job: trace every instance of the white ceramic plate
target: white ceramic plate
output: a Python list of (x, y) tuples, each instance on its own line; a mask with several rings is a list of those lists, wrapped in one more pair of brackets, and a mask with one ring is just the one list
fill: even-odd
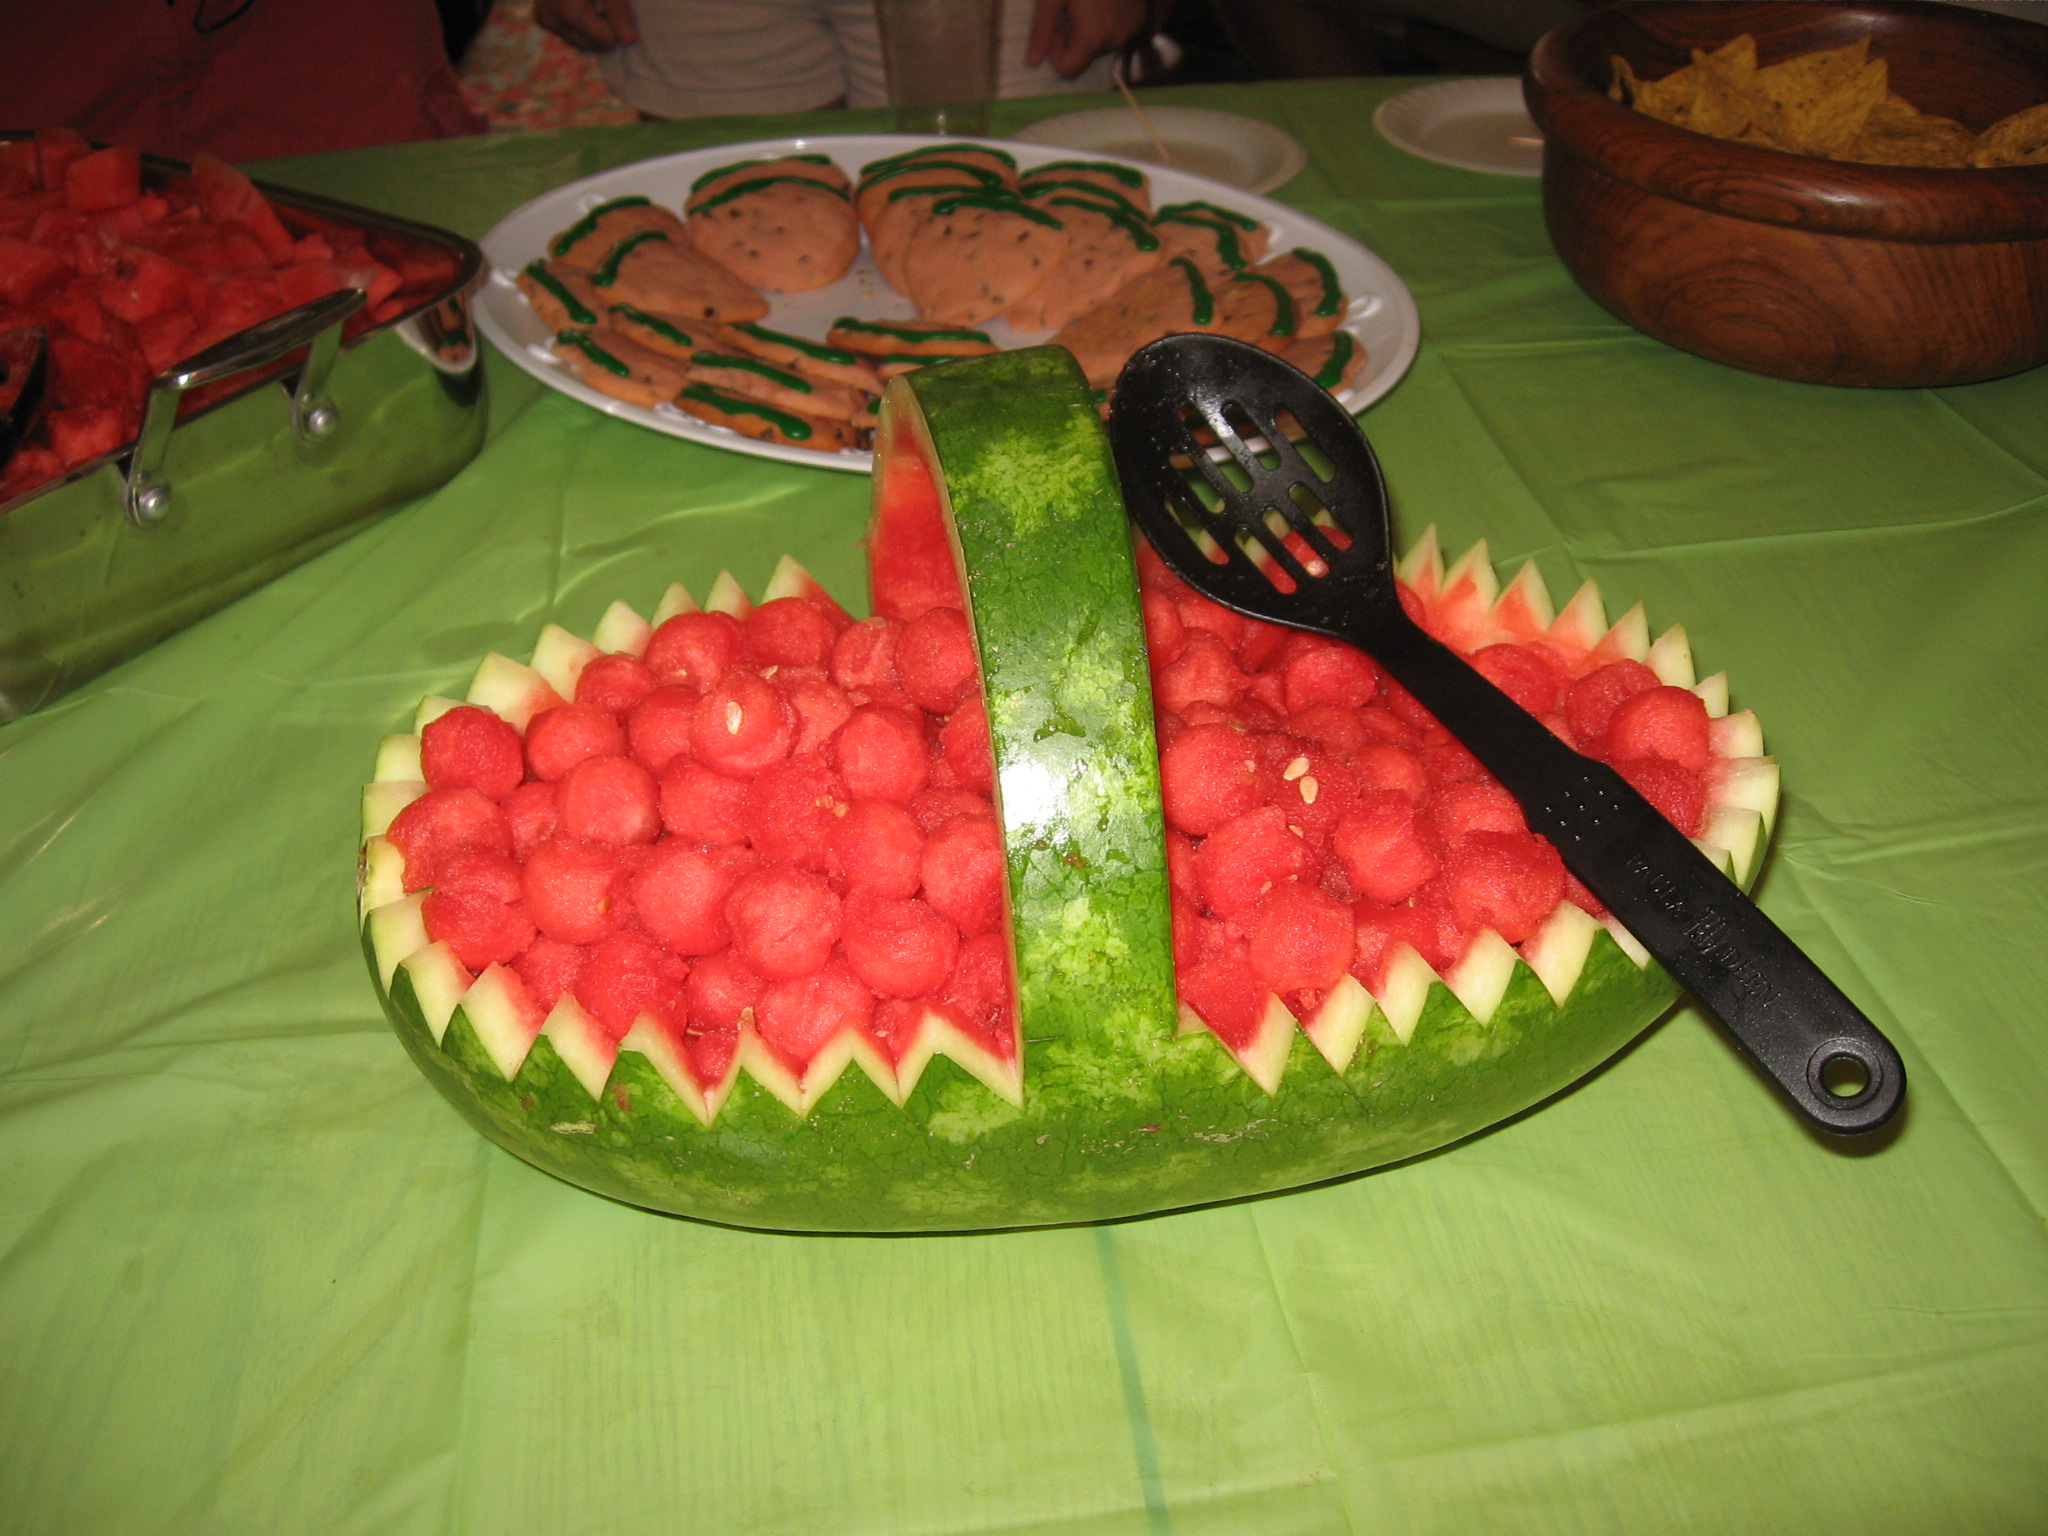
[(1519, 77), (1488, 77), (1448, 81), (1412, 89), (1384, 101), (1375, 112), (1374, 125), (1392, 145), (1416, 156), (1468, 170), (1525, 177), (1541, 176), (1542, 133), (1525, 109)]
[[(1256, 193), (1268, 192), (1291, 179), (1307, 164), (1307, 152), (1294, 137), (1263, 121), (1212, 109), (1147, 106), (1144, 116), (1168, 154), (1170, 167)], [(1127, 107), (1076, 112), (1045, 119), (1017, 132), (1015, 140), (1142, 162), (1150, 169), (1162, 163), (1147, 129)]]
[[(479, 328), (514, 363), (542, 382), (594, 408), (662, 433), (753, 456), (862, 473), (871, 469), (872, 455), (859, 449), (829, 453), (755, 440), (663, 404), (650, 408), (631, 405), (594, 390), (574, 377), (548, 351), (549, 332), (516, 286), (516, 275), (554, 235), (601, 201), (636, 192), (679, 210), (693, 181), (710, 169), (739, 160), (797, 153), (827, 153), (852, 176), (868, 161), (935, 141), (911, 136), (871, 135), (772, 140), (726, 145), (630, 164), (558, 188), (508, 214), (481, 242), (493, 270), (475, 307)], [(1363, 347), (1368, 361), (1338, 400), (1355, 414), (1393, 388), (1410, 366), (1419, 344), (1419, 317), (1412, 297), (1398, 276), (1376, 255), (1330, 227), (1283, 205), (1196, 176), (1148, 165), (1154, 204), (1201, 199), (1256, 217), (1271, 226), (1275, 251), (1306, 245), (1329, 258), (1350, 301), (1343, 325)], [(864, 251), (847, 275), (826, 288), (795, 295), (773, 295), (763, 325), (821, 340), (836, 317), (853, 313), (871, 319), (908, 318), (914, 313), (909, 301), (884, 281)], [(1069, 150), (1018, 144), (1012, 148), (1021, 169), (1072, 156)], [(982, 327), (1004, 348), (1043, 342), (1045, 334), (1016, 332), (1000, 321)]]

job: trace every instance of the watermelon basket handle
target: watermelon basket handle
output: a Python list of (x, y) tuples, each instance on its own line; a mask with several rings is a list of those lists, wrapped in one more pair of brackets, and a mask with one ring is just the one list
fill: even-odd
[(1904, 1063), (1886, 1037), (1745, 892), (1610, 766), (1576, 752), (1406, 614), (1396, 584), (1385, 484), (1376, 456), (1352, 417), (1306, 375), (1258, 348), (1221, 336), (1184, 334), (1154, 342), (1131, 359), (1111, 394), (1110, 436), (1130, 516), (1168, 566), (1205, 597), (1251, 617), (1345, 641), (1367, 652), (1462, 742), (1520, 803), (1530, 828), (1550, 840), (1570, 870), (1725, 1030), (1808, 1122), (1838, 1136), (1868, 1133), (1890, 1121), (1904, 1099)]

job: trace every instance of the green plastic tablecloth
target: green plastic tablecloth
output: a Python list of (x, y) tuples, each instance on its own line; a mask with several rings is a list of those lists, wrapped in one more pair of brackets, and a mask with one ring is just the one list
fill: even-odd
[[(648, 610), (671, 578), (701, 590), (723, 564), (755, 590), (785, 548), (858, 605), (864, 480), (711, 451), (607, 420), (493, 360), (493, 433), (480, 458), (441, 491), (40, 714), (0, 730), (0, 1530), (11, 1536), (166, 1533), (1174, 1533), (2037, 1532), (2048, 1529), (2048, 921), (2048, 600), (2048, 371), (1948, 391), (1858, 392), (1771, 382), (1681, 354), (1620, 326), (1575, 289), (1545, 240), (1536, 185), (1407, 158), (1369, 128), (1383, 81), (1206, 88), (1172, 95), (1269, 119), (1307, 143), (1310, 166), (1278, 194), (1377, 250), (1417, 295), (1425, 343), (1408, 379), (1366, 415), (1408, 538), (1434, 521), (1453, 550), (1482, 535), (1503, 563), (1533, 556), (1560, 592), (1595, 575), (1613, 602), (1686, 623), (1704, 671), (1727, 670), (1784, 766), (1787, 802), (1760, 899), (1900, 1045), (1913, 1083), (1897, 1133), (1846, 1150), (1802, 1130), (1699, 1013), (1681, 1009), (1577, 1091), (1459, 1148), (1329, 1188), (1112, 1227), (934, 1239), (801, 1239), (714, 1228), (614, 1205), (542, 1176), (481, 1140), (420, 1078), (379, 1016), (354, 936), (357, 785), (422, 693), (458, 689), (485, 649), (523, 654), (548, 619), (585, 633), (616, 596)], [(270, 166), (276, 179), (479, 234), (523, 200), (607, 165), (722, 140), (881, 126), (850, 113), (445, 142)], [(1076, 103), (1005, 103), (998, 130)]]

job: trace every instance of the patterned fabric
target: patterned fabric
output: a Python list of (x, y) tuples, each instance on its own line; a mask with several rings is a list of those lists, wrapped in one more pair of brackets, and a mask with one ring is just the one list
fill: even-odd
[(628, 124), (638, 121), (638, 113), (609, 90), (594, 58), (580, 53), (540, 28), (533, 19), (532, 0), (499, 0), (456, 71), (462, 93), (471, 108), (486, 118), (492, 131), (534, 131), (561, 128)]

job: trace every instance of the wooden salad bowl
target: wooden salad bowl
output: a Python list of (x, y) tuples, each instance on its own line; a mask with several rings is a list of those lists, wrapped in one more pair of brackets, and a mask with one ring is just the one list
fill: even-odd
[(1543, 37), (1523, 82), (1528, 107), (1547, 138), (1542, 183), (1547, 230), (1568, 271), (1600, 305), (1651, 336), (1709, 359), (1781, 379), (1852, 386), (1934, 386), (1992, 379), (2048, 363), (2048, 165), (1993, 169), (1922, 169), (1836, 162), (1707, 137), (1645, 116), (1607, 96), (1617, 54), (1644, 80), (1661, 77), (1746, 32), (1754, 36), (1760, 66), (1871, 36), (1871, 56), (1886, 60), (1891, 87), (1925, 112), (1955, 118), (1976, 132), (2014, 111), (2048, 100), (2048, 27), (1972, 8), (1924, 3), (1716, 3), (1627, 3), (1591, 9)]

